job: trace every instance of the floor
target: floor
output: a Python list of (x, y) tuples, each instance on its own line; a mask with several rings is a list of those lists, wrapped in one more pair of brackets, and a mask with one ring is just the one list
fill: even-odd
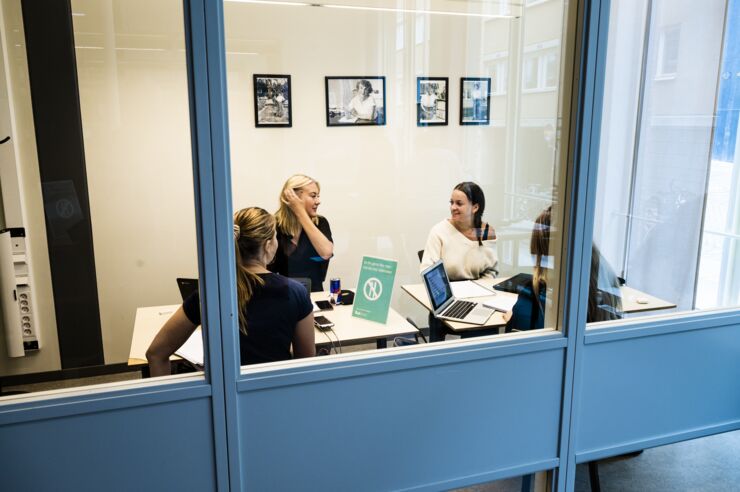
[[(599, 463), (600, 484), (602, 492), (730, 492), (740, 491), (740, 430), (646, 450), (638, 456), (603, 460)], [(468, 492), (521, 492), (521, 478), (513, 478), (469, 487), (458, 490)], [(591, 492), (587, 464), (577, 466), (575, 492)]]

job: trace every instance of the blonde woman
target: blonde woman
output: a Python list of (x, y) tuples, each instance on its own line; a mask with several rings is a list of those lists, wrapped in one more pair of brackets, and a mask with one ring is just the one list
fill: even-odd
[(290, 277), (302, 277), (311, 279), (312, 291), (322, 291), (330, 259), (333, 255), (333, 243), (331, 229), (328, 221), (325, 217), (318, 215), (317, 210), (320, 204), (320, 184), (315, 180), (300, 173), (291, 177), (285, 182), (280, 195), (280, 207), (275, 216), (277, 223), (278, 250), (273, 262), (269, 267), (271, 271)]
[[(266, 266), (273, 258), (278, 247), (275, 218), (268, 212), (256, 206), (238, 211), (234, 217), (234, 235), (236, 252), (237, 294), (239, 309), (240, 343), (241, 365), (315, 356), (315, 349), (312, 303), (305, 289), (300, 283), (269, 271)], [(169, 357), (186, 341), (201, 322), (199, 296), (197, 292), (185, 300), (183, 304), (164, 325), (151, 344), (146, 354), (152, 377), (170, 374)]]

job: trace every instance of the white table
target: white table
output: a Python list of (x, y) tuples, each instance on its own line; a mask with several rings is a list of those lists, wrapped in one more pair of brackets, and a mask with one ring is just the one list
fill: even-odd
[[(622, 309), (624, 313), (635, 313), (676, 308), (675, 304), (650, 295), (627, 286), (620, 288), (622, 296)], [(503, 318), (503, 313), (498, 311), (493, 313), (484, 326), (447, 320), (441, 320), (454, 332), (460, 332), (500, 328), (504, 327), (506, 323)], [(426, 289), (422, 283), (402, 285), (402, 289), (423, 306), (430, 311), (432, 310)], [(471, 299), (477, 302), (485, 302), (503, 296), (510, 296), (516, 298), (516, 294), (506, 292), (496, 291), (495, 296), (477, 297)], [(496, 284), (507, 279), (505, 277), (495, 279), (480, 279), (475, 282), (487, 288), (491, 288)]]
[[(334, 344), (351, 345), (363, 343), (376, 342), (377, 348), (385, 348), (387, 344), (387, 339), (416, 333), (417, 329), (396, 311), (390, 308), (387, 321), (383, 324), (352, 317), (352, 306), (340, 305), (335, 306), (333, 310), (316, 312), (315, 315), (323, 315), (334, 323), (333, 332), (322, 332), (315, 329), (315, 342), (318, 347), (327, 346)], [(180, 304), (137, 308), (130, 352), (128, 361), (128, 365), (138, 365), (147, 364), (146, 357), (146, 351), (159, 330), (178, 308)], [(328, 299), (328, 292), (316, 292), (311, 294), (312, 301)], [(202, 340), (202, 328), (198, 327), (192, 336)], [(172, 355), (169, 360), (173, 361), (182, 360), (176, 355)]]

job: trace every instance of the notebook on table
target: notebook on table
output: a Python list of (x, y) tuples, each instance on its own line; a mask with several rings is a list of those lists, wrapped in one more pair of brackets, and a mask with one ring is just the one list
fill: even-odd
[(476, 302), (458, 299), (453, 296), (449, 280), (441, 259), (423, 271), (421, 275), (431, 303), (434, 314), (438, 318), (480, 325), (484, 325), (494, 310)]

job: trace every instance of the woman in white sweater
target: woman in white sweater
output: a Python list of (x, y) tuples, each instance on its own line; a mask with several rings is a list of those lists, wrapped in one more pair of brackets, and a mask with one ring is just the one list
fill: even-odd
[(421, 261), (420, 272), (442, 258), (449, 277), (451, 281), (462, 280), (473, 280), (485, 277), (495, 277), (497, 273), (496, 233), (492, 226), (482, 221), (485, 204), (485, 197), (480, 187), (472, 182), (463, 182), (454, 187), (450, 200), (450, 218), (443, 220), (431, 228)]
[[(485, 208), (485, 198), (482, 189), (474, 182), (462, 182), (453, 189), (450, 200), (450, 218), (443, 220), (431, 228), (420, 264), (420, 272), (441, 259), (451, 281), (464, 280), (473, 280), (485, 277), (495, 277), (497, 273), (496, 233), (492, 227), (481, 219)], [(443, 341), (446, 331), (443, 324), (430, 314), (430, 341)]]

